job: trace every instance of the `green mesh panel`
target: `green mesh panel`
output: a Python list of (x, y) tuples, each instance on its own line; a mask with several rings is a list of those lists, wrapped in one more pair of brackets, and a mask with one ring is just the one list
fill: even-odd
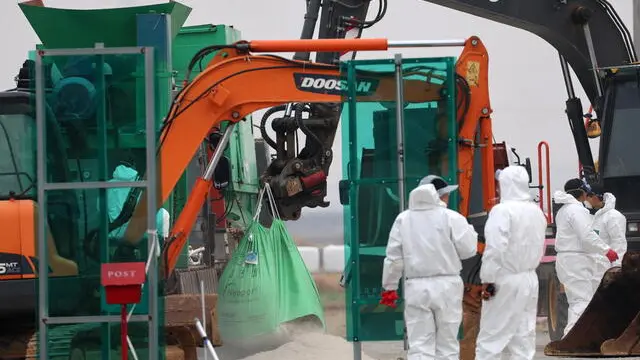
[[(355, 83), (366, 75), (394, 79), (395, 66), (393, 60), (359, 60), (347, 62), (342, 65), (342, 77), (351, 85), (345, 94), (342, 122), (343, 156), (343, 172), (345, 180), (341, 196), (343, 202), (348, 201), (344, 208), (346, 281), (347, 339), (351, 341), (369, 341), (402, 340), (404, 335), (403, 306), (393, 309), (379, 305), (381, 288), (382, 265), (389, 231), (399, 211), (399, 203), (396, 106), (395, 101), (387, 102), (365, 101), (357, 96)], [(417, 103), (404, 103), (405, 181), (406, 200), (421, 178), (429, 174), (441, 175), (451, 183), (456, 183), (456, 115), (454, 97), (454, 58), (428, 58), (424, 59), (405, 59), (402, 64), (404, 81), (414, 80), (425, 81), (438, 88), (432, 101)], [(416, 88), (404, 85), (405, 99), (410, 99)], [(452, 206), (458, 202), (452, 197)]]
[[(46, 98), (47, 120), (44, 127), (47, 153), (46, 176), (49, 183), (78, 183), (96, 181), (140, 181), (147, 169), (146, 152), (156, 150), (146, 148), (146, 136), (157, 136), (146, 132), (144, 54), (119, 54), (99, 56), (43, 56), (45, 72), (56, 74), (45, 85), (48, 89)], [(107, 224), (118, 216), (130, 189), (131, 188), (97, 189), (46, 190), (46, 202), (38, 201), (46, 213), (52, 242), (47, 245), (47, 252), (57, 251), (57, 255), (39, 260), (41, 266), (47, 266), (50, 270), (49, 277), (38, 281), (48, 281), (48, 316), (53, 317), (120, 315), (120, 306), (106, 304), (104, 290), (100, 283), (100, 265), (109, 262), (146, 262), (150, 244), (142, 233), (136, 245), (128, 245), (122, 238), (124, 231), (108, 231)], [(48, 353), (50, 358), (73, 356), (74, 352), (86, 352), (86, 358), (119, 359), (120, 323), (80, 323), (74, 324), (52, 324), (47, 327)], [(149, 326), (147, 322), (130, 322), (129, 334), (140, 359), (148, 358), (148, 345)], [(149, 284), (147, 280), (142, 298), (134, 311), (136, 315), (150, 315), (159, 320), (160, 353), (164, 354), (162, 326), (164, 311), (162, 297), (158, 301), (157, 313), (149, 314)], [(129, 169), (124, 175), (131, 178), (113, 179), (122, 164)], [(69, 275), (66, 269), (77, 267), (77, 274)], [(164, 114), (158, 113), (157, 120)]]

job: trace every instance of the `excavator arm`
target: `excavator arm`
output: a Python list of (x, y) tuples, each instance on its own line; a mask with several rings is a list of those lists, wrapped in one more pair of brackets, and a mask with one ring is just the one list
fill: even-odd
[[(287, 103), (268, 109), (262, 118), (259, 126), (262, 137), (275, 152), (275, 158), (261, 177), (262, 182), (269, 183), (273, 192), (278, 212), (284, 220), (295, 220), (299, 218), (303, 207), (326, 207), (330, 205), (325, 199), (327, 192), (327, 185), (326, 181), (333, 159), (332, 147), (339, 122), (342, 103)], [(308, 0), (304, 23), (300, 39), (305, 40), (313, 38), (317, 26), (319, 39), (341, 39), (346, 37), (352, 29), (361, 34), (362, 30), (375, 24), (385, 15), (387, 0), (378, 0), (377, 16), (371, 20), (365, 20), (371, 0), (350, 0), (332, 1)], [(316, 62), (335, 65), (339, 62), (341, 54), (346, 51), (317, 51)], [(311, 179), (317, 185), (311, 190), (305, 190), (299, 187), (291, 188), (289, 179), (296, 173), (301, 174), (304, 178)], [(310, 61), (311, 52), (304, 49), (295, 52), (294, 60)], [(299, 131), (305, 135), (304, 147), (297, 152), (295, 144)], [(267, 132), (267, 122), (275, 114), (279, 115), (269, 123), (275, 132), (275, 139), (271, 138)], [(303, 114), (309, 115), (303, 118)]]
[[(384, 39), (354, 39), (326, 40), (267, 41), (241, 42), (220, 50), (204, 70), (178, 94), (163, 125), (158, 153), (160, 179), (160, 187), (157, 195), (159, 204), (166, 200), (204, 137), (214, 128), (219, 128), (225, 120), (232, 124), (242, 121), (245, 116), (261, 109), (289, 103), (342, 103), (343, 89), (327, 89), (320, 91), (306, 85), (308, 79), (324, 79), (326, 83), (345, 84), (338, 66), (289, 59), (272, 55), (253, 55), (249, 51), (261, 52), (294, 51), (307, 49), (348, 50), (385, 50), (390, 44)], [(478, 126), (482, 127), (483, 162), (493, 179), (493, 156), (491, 145), (487, 75), (487, 51), (476, 36), (464, 41), (464, 50), (456, 66), (459, 82), (466, 84), (465, 105), (458, 110), (461, 128), (462, 150), (459, 161), (471, 167), (475, 147), (479, 145), (476, 134)], [(215, 154), (203, 176), (198, 179), (182, 212), (179, 216), (163, 249), (163, 266), (166, 276), (173, 271), (181, 250), (212, 185), (212, 174), (216, 164)], [(358, 73), (358, 81), (376, 83), (372, 91), (357, 94), (358, 101), (396, 101), (396, 75), (392, 72), (369, 72)], [(434, 77), (429, 73), (422, 79), (404, 80), (405, 100), (411, 103), (437, 101), (443, 97), (440, 86), (428, 80)], [(134, 210), (124, 238), (131, 243), (138, 242), (146, 229), (146, 192)], [(319, 184), (318, 178), (297, 175), (287, 178), (287, 187), (316, 188)], [(493, 181), (487, 181), (486, 203), (493, 201)], [(226, 132), (218, 146), (220, 155), (228, 140), (231, 126), (227, 126)], [(470, 176), (461, 186), (462, 193), (470, 192)], [(247, 82), (255, 85), (246, 88)]]
[(625, 27), (614, 8), (606, 0), (581, 0), (491, 1), (465, 0), (423, 0), (425, 1), (460, 11), (528, 31), (542, 38), (555, 48), (561, 56), (565, 58), (576, 74), (591, 103), (596, 104), (602, 84), (598, 83), (594, 77), (592, 57), (590, 51), (595, 55), (595, 63), (598, 68), (615, 67), (637, 61), (636, 54), (629, 30)]
[[(576, 97), (569, 71), (570, 64), (587, 95), (596, 113), (603, 118), (608, 117), (605, 101), (605, 92), (607, 83), (605, 77), (607, 70), (637, 62), (637, 56), (630, 33), (611, 4), (605, 0), (582, 0), (490, 1), (466, 0), (423, 0), (436, 4), (528, 31), (544, 39), (558, 51), (568, 97), (566, 104), (566, 111), (579, 159), (585, 178), (591, 183), (600, 181), (594, 162), (584, 124), (583, 109), (580, 99)], [(600, 155), (606, 155), (609, 142), (604, 140)], [(601, 162), (600, 175), (603, 171), (606, 160)]]

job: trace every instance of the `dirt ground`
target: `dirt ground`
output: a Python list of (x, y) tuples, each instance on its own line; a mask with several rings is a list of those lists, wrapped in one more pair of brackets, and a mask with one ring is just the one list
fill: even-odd
[[(326, 329), (329, 334), (342, 337), (346, 337), (346, 314), (345, 307), (344, 290), (339, 284), (340, 274), (315, 274), (314, 277), (324, 306), (325, 314)], [(380, 360), (395, 360), (404, 358), (403, 342), (365, 342), (363, 345), (363, 352), (375, 359)]]
[[(340, 274), (315, 274), (314, 278), (318, 287), (324, 307), (325, 313), (326, 330), (329, 334), (341, 337), (346, 336), (344, 289), (339, 286)], [(394, 341), (392, 342), (367, 342), (363, 343), (362, 349), (365, 354), (376, 360), (399, 360), (406, 358), (402, 341)], [(537, 350), (534, 360), (551, 359), (543, 354), (544, 347), (549, 341), (546, 325), (546, 318), (539, 318), (536, 340), (537, 344)], [(217, 349), (220, 360), (237, 360), (256, 352), (254, 351), (240, 353), (224, 346)], [(199, 359), (212, 359), (204, 357), (204, 349), (199, 349)], [(264, 351), (269, 349), (264, 348), (256, 351)], [(572, 360), (580, 360), (578, 357)]]

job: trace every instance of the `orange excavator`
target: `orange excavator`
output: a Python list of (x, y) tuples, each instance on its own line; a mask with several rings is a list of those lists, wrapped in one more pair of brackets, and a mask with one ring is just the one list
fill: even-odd
[[(396, 46), (418, 46), (431, 44), (418, 42), (396, 43), (382, 39), (325, 39), (321, 40), (265, 41), (240, 42), (232, 45), (204, 48), (191, 62), (195, 65), (201, 57), (213, 51), (218, 52), (203, 72), (187, 84), (176, 98), (167, 117), (162, 134), (159, 156), (162, 172), (158, 203), (165, 201), (183, 170), (196, 150), (200, 140), (214, 127), (218, 127), (225, 121), (236, 123), (252, 112), (270, 106), (275, 107), (290, 103), (339, 103), (344, 89), (335, 89), (346, 81), (338, 66), (288, 59), (273, 55), (252, 55), (251, 52), (382, 50)], [(493, 143), (488, 86), (488, 57), (485, 47), (476, 36), (455, 44), (465, 46), (456, 65), (458, 107), (457, 114), (460, 127), (458, 153), (460, 174), (461, 212), (467, 216), (473, 175), (482, 176), (482, 208), (486, 214), (496, 201), (495, 170), (508, 165), (505, 146)], [(212, 184), (212, 175), (220, 152), (216, 150), (202, 177), (198, 179), (183, 211), (179, 216), (163, 251), (163, 271), (170, 274)], [(263, 180), (275, 182), (276, 187), (282, 181), (288, 192), (278, 198), (281, 214), (290, 214), (289, 219), (299, 216), (285, 207), (300, 203), (307, 196), (311, 197), (326, 184), (326, 174), (323, 169), (311, 166), (300, 159), (292, 159), (290, 163), (280, 167), (292, 169), (284, 179), (268, 171)], [(378, 85), (368, 93), (358, 95), (358, 101), (395, 101), (395, 74), (367, 72), (358, 76), (358, 87), (368, 88), (365, 83), (374, 81)], [(431, 82), (427, 75), (424, 80), (404, 79), (408, 102), (430, 102), (442, 99), (441, 87)], [(143, 234), (146, 224), (144, 198), (135, 209), (124, 239), (134, 242)], [(478, 304), (470, 300), (473, 311), (467, 311), (475, 320), (469, 318), (465, 323), (472, 327), (470, 335), (477, 331)], [(477, 148), (481, 151), (482, 169), (474, 169), (474, 155)], [(310, 86), (307, 79), (323, 79), (324, 89)], [(217, 147), (223, 149), (229, 140), (229, 125)], [(468, 283), (467, 293), (479, 295), (479, 288)], [(470, 336), (466, 348), (472, 351), (475, 339)], [(255, 85), (246, 89), (247, 82)], [(495, 162), (494, 151), (499, 160)]]
[[(475, 149), (480, 148), (482, 160), (482, 206), (488, 211), (496, 199), (494, 174), (495, 170), (494, 152), (503, 153), (507, 149), (493, 144), (488, 89), (488, 54), (479, 38), (473, 37), (466, 40), (447, 42), (432, 41), (394, 42), (383, 39), (335, 39), (238, 42), (230, 45), (207, 47), (198, 52), (191, 61), (190, 70), (207, 54), (217, 52), (205, 69), (194, 80), (185, 79), (185, 85), (174, 100), (163, 125), (158, 152), (159, 174), (158, 205), (165, 202), (204, 138), (215, 128), (221, 128), (224, 122), (228, 123), (204, 172), (193, 188), (185, 206), (163, 246), (160, 269), (165, 280), (172, 274), (180, 253), (213, 184), (213, 174), (224, 149), (228, 143), (233, 125), (257, 110), (292, 103), (311, 103), (315, 104), (340, 103), (347, 84), (339, 66), (300, 60), (292, 60), (274, 55), (254, 55), (253, 52), (317, 51), (328, 52), (385, 50), (395, 47), (450, 46), (463, 46), (463, 51), (456, 65), (456, 95), (459, 105), (457, 112), (459, 126), (459, 156), (461, 207), (463, 213), (468, 212)], [(263, 179), (278, 184), (282, 179), (288, 196), (275, 199), (281, 207), (296, 203), (303, 207), (305, 196), (316, 196), (317, 190), (326, 187), (326, 173), (321, 169), (310, 172), (310, 161), (303, 162), (299, 159), (292, 159), (289, 165), (293, 170), (285, 177), (281, 177), (271, 168)], [(50, 231), (48, 248), (52, 277), (63, 278), (83, 275), (66, 250), (97, 239), (92, 237), (72, 243)], [(358, 87), (370, 89), (357, 95), (358, 101), (385, 101), (392, 102), (396, 100), (396, 81), (394, 73), (379, 73), (368, 71), (357, 75)], [(407, 103), (436, 102), (446, 96), (432, 75), (426, 72), (421, 79), (415, 79), (421, 70), (411, 72), (412, 79), (403, 79)], [(10, 199), (0, 203), (18, 218), (0, 219), (5, 228), (16, 228), (10, 224), (21, 224), (17, 234), (25, 227), (34, 228), (33, 215), (36, 208), (32, 197), (27, 197), (27, 188), (24, 194), (12, 194)], [(129, 223), (122, 239), (136, 245), (146, 230), (147, 222), (146, 212), (158, 209), (147, 209), (145, 198), (150, 195), (143, 191), (141, 201), (126, 203), (133, 209), (121, 211), (130, 214)], [(37, 263), (35, 248), (24, 247), (13, 251), (30, 259), (29, 267), (35, 275)], [(282, 211), (282, 218), (295, 219), (299, 213)], [(314, 79), (313, 85), (321, 79), (324, 86), (311, 86), (308, 79)], [(185, 358), (192, 359), (196, 352), (185, 352)], [(29, 96), (22, 93), (7, 96)], [(95, 244), (90, 244), (87, 248), (95, 248)]]
[[(379, 39), (326, 39), (322, 40), (259, 41), (241, 42), (231, 45), (205, 48), (193, 59), (192, 64), (212, 51), (218, 52), (205, 69), (182, 90), (175, 99), (167, 117), (160, 138), (159, 162), (161, 166), (160, 189), (158, 195), (158, 203), (164, 203), (204, 137), (214, 128), (218, 128), (225, 121), (234, 124), (253, 112), (268, 107), (291, 103), (336, 103), (341, 101), (341, 90), (333, 91), (328, 88), (321, 91), (305, 85), (308, 78), (324, 79), (326, 84), (345, 82), (338, 66), (293, 60), (273, 55), (254, 55), (250, 52), (282, 52), (302, 50), (321, 51), (369, 51), (401, 46), (428, 46), (429, 42), (416, 42), (411, 45)], [(476, 36), (459, 43), (465, 47), (456, 66), (459, 81), (473, 79), (468, 91), (459, 96), (467, 96), (467, 105), (457, 110), (462, 125), (459, 135), (461, 139), (459, 161), (463, 174), (460, 182), (462, 209), (467, 207), (471, 183), (473, 155), (476, 147), (482, 147), (484, 179), (483, 204), (489, 209), (495, 200), (494, 162), (487, 80), (488, 56), (485, 48)], [(165, 273), (170, 274), (174, 269), (179, 253), (184, 245), (207, 193), (212, 186), (213, 171), (222, 153), (216, 151), (210, 161), (202, 177), (198, 179), (184, 208), (171, 231), (163, 256)], [(371, 94), (359, 95), (358, 101), (393, 101), (395, 97), (395, 80), (392, 74), (367, 72), (364, 78), (377, 80), (378, 86)], [(440, 88), (427, 80), (404, 80), (404, 88), (410, 88), (408, 102), (432, 102), (441, 98)], [(294, 198), (302, 193), (311, 193), (325, 181), (326, 177), (300, 172), (289, 176), (286, 183), (287, 189), (294, 189), (289, 197)], [(146, 229), (146, 207), (144, 199), (148, 194), (144, 193), (133, 213), (123, 239), (136, 243)], [(217, 147), (222, 150), (228, 142), (230, 130), (225, 131)], [(240, 91), (248, 82), (255, 85)]]

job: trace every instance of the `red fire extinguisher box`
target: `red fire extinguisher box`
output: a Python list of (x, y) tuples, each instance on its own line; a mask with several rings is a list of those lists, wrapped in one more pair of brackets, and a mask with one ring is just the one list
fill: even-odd
[(145, 282), (145, 262), (129, 262), (127, 263), (104, 263), (101, 267), (101, 283), (105, 290), (107, 304), (129, 304), (140, 303), (142, 291), (141, 285)]

